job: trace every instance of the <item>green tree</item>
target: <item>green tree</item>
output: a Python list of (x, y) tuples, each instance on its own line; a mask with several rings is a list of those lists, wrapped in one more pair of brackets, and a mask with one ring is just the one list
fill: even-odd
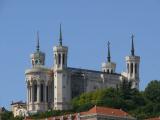
[(145, 94), (146, 98), (153, 102), (159, 102), (160, 100), (160, 81), (156, 80), (152, 81), (147, 85), (147, 87), (145, 89), (144, 93), (145, 91)]
[(13, 113), (9, 111), (6, 111), (1, 114), (1, 119), (4, 120), (14, 120)]
[(131, 88), (132, 84), (132, 82), (124, 79), (124, 81), (123, 79), (121, 83), (120, 84), (119, 89), (121, 97), (125, 99), (130, 99), (132, 95), (131, 94), (131, 93), (133, 89)]

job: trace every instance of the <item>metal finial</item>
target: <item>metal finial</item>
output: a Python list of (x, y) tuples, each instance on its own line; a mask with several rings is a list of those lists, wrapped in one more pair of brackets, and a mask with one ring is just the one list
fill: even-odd
[(134, 36), (133, 33), (131, 37), (132, 41), (131, 50), (131, 55), (134, 56), (135, 55), (134, 52), (135, 52), (134, 45)]
[(59, 45), (62, 46), (62, 35), (61, 24), (60, 25), (60, 32), (59, 41)]
[(40, 48), (39, 41), (39, 31), (37, 31), (37, 44), (36, 49), (38, 52)]
[(108, 44), (108, 56), (107, 59), (109, 63), (111, 61), (110, 50), (110, 43), (109, 40), (107, 46)]

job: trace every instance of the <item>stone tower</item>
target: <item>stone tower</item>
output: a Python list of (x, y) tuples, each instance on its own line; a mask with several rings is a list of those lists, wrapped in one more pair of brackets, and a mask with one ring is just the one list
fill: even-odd
[(31, 68), (26, 70), (25, 72), (27, 87), (27, 110), (32, 113), (47, 111), (50, 108), (47, 106), (51, 106), (53, 99), (50, 93), (50, 92), (52, 89), (52, 83), (51, 74), (51, 70), (44, 67), (45, 63), (45, 55), (44, 53), (40, 51), (39, 42), (39, 36), (37, 31), (37, 42), (36, 51), (32, 54), (31, 55), (31, 62), (32, 66)]
[(128, 80), (132, 82), (132, 88), (136, 88), (139, 89), (139, 80), (140, 82), (139, 77), (139, 68), (140, 60), (140, 56), (136, 56), (135, 54), (134, 43), (134, 37), (132, 34), (131, 39), (132, 39), (131, 50), (131, 55), (130, 56), (126, 56), (125, 60), (126, 59), (127, 74), (127, 76)]
[(111, 62), (111, 58), (110, 49), (110, 42), (108, 42), (108, 53), (107, 62), (102, 63), (102, 71), (107, 73), (110, 74), (115, 73), (116, 68), (116, 64), (113, 62)]
[(54, 47), (53, 46), (54, 58), (54, 109), (57, 110), (65, 110), (69, 109), (69, 103), (71, 99), (71, 95), (70, 92), (71, 94), (70, 82), (67, 69), (67, 60), (68, 48), (67, 46), (63, 46), (62, 41), (62, 35), (61, 26), (60, 24), (60, 28), (59, 45)]

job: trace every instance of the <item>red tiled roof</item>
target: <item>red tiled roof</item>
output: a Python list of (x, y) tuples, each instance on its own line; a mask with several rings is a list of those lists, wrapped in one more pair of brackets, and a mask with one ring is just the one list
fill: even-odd
[(160, 120), (160, 117), (155, 117), (157, 118), (151, 118), (145, 120)]
[[(81, 116), (86, 115), (97, 114), (101, 115), (110, 116), (122, 117), (131, 116), (129, 114), (120, 109), (117, 109), (105, 107), (94, 106), (93, 108), (92, 108), (88, 111), (84, 112), (80, 112), (80, 116), (83, 115)], [(51, 119), (55, 118), (55, 120), (61, 120), (59, 119), (63, 116), (56, 116), (52, 117), (49, 117), (48, 120), (53, 120)], [(79, 113), (75, 113), (71, 115), (75, 118), (72, 119), (76, 120), (76, 118), (78, 114)], [(64, 120), (66, 118), (67, 119), (68, 118), (70, 114), (66, 114), (68, 115), (63, 115)], [(152, 119), (155, 120), (160, 120), (160, 119)], [(29, 120), (31, 119), (27, 119), (25, 120)]]
[(129, 114), (125, 112), (120, 109), (115, 109), (113, 108), (103, 107), (96, 106), (90, 109), (90, 110), (86, 112), (82, 112), (80, 113), (81, 115), (94, 114), (101, 114), (105, 115), (118, 116), (122, 117), (129, 116)]

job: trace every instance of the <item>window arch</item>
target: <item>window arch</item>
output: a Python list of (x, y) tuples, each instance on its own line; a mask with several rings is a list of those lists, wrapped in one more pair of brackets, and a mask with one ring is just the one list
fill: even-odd
[(63, 54), (62, 57), (62, 62), (64, 66), (65, 63), (65, 54)]
[(43, 87), (44, 87), (42, 83), (40, 86), (41, 99), (41, 102), (43, 102), (43, 95), (44, 97), (43, 92)]
[(29, 88), (29, 100), (31, 103), (32, 97), (31, 85)]
[(133, 63), (131, 63), (131, 73), (133, 73)]
[(34, 102), (37, 101), (37, 84), (35, 84), (34, 87)]
[(61, 64), (61, 54), (58, 54), (58, 64)]
[(109, 73), (109, 69), (107, 69), (107, 73)]
[(137, 64), (135, 64), (135, 74), (137, 74)]
[(46, 86), (46, 99), (48, 103), (49, 94), (48, 96), (48, 94), (49, 90), (48, 92), (48, 86)]

